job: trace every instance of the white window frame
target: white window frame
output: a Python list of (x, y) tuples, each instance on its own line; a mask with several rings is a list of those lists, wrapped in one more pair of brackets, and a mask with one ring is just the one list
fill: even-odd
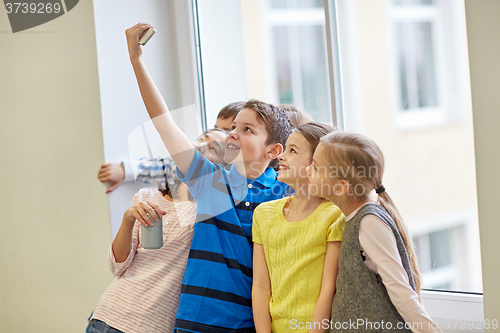
[[(421, 299), (425, 309), (436, 323), (440, 326), (443, 332), (484, 332), (484, 330), (477, 330), (471, 329), (467, 330), (469, 324), (475, 322), (474, 327), (480, 327), (485, 319), (484, 315), (483, 294), (465, 293), (442, 292), (421, 290)], [(465, 329), (461, 327), (465, 323), (467, 327)]]

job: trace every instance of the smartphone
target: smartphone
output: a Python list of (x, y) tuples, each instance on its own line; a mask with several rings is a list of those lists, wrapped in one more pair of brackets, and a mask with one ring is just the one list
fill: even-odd
[(150, 28), (144, 32), (140, 38), (139, 43), (140, 45), (145, 46), (146, 44), (151, 38), (155, 33), (156, 32), (154, 28), (150, 27), (152, 28)]

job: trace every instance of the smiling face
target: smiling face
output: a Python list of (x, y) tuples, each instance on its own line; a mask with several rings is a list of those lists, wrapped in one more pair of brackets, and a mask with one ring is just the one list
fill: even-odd
[(327, 162), (326, 157), (326, 151), (327, 147), (324, 143), (320, 143), (314, 152), (312, 164), (307, 168), (309, 183), (309, 193), (314, 196), (322, 197), (331, 201), (337, 204), (338, 197), (335, 190), (340, 189), (339, 179), (333, 177), (335, 174)]
[(272, 148), (273, 144), (269, 145), (266, 142), (268, 135), (265, 123), (259, 117), (255, 110), (244, 108), (236, 117), (232, 124), (230, 132), (226, 138), (226, 149), (224, 157), (224, 161), (227, 163), (251, 166), (251, 164), (256, 162), (261, 163), (266, 163), (265, 154)]
[(220, 131), (211, 131), (200, 136), (197, 140), (192, 143), (195, 148), (202, 153), (204, 157), (216, 164), (220, 164), (224, 163), (223, 161), (224, 153), (225, 149), (224, 149), (226, 134)]
[(278, 180), (292, 186), (296, 191), (301, 183), (307, 182), (308, 176), (306, 168), (311, 164), (313, 155), (311, 144), (305, 139), (303, 135), (296, 131), (290, 135), (286, 144), (286, 151), (278, 157), (279, 161), (279, 167)]

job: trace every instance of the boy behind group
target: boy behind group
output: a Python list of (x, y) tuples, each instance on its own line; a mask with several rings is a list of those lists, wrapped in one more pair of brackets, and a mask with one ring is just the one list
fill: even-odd
[(283, 197), (288, 186), (278, 181), (273, 167), (291, 131), (291, 124), (285, 111), (275, 106), (259, 101), (248, 101), (232, 123), (231, 130), (224, 144), (225, 149), (224, 162), (232, 164), (230, 171), (203, 158), (172, 119), (167, 106), (150, 77), (142, 58), (142, 46), (138, 45), (139, 36), (152, 25), (140, 23), (126, 31), (130, 58), (146, 108), (167, 149), (175, 161), (179, 178), (188, 184), (191, 193), (198, 203), (197, 216), (191, 248), (183, 282), (175, 326), (177, 331), (218, 333), (231, 332), (255, 332), (251, 304), (252, 270), (252, 240), (251, 235), (253, 211), (258, 204)]
[[(114, 190), (124, 182), (130, 182), (134, 181), (134, 176), (132, 170), (132, 164), (135, 164), (137, 168), (141, 171), (136, 180), (143, 183), (150, 184), (156, 184), (158, 180), (161, 182), (165, 180), (169, 166), (172, 162), (171, 158), (157, 158), (149, 159), (143, 158), (137, 161), (124, 161), (120, 163), (105, 163), (100, 166), (97, 177), (102, 183), (108, 183), (106, 191), (107, 194)], [(214, 128), (223, 131), (229, 132), (232, 123), (236, 116), (242, 109), (244, 102), (233, 102), (222, 108), (218, 114)], [(210, 138), (203, 135), (198, 139), (204, 139), (202, 143), (210, 143)]]

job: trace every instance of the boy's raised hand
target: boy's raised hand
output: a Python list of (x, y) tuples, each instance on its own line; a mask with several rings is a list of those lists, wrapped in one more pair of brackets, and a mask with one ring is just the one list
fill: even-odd
[(153, 26), (147, 23), (139, 23), (126, 30), (127, 42), (132, 65), (146, 109), (167, 150), (172, 157), (177, 167), (182, 174), (186, 174), (189, 169), (195, 153), (195, 149), (191, 142), (182, 130), (176, 125), (164, 100), (153, 81), (142, 58), (142, 47), (139, 43), (141, 33)]
[(139, 43), (140, 36), (147, 30), (151, 27), (154, 27), (148, 23), (139, 23), (126, 30), (126, 34), (129, 53), (131, 60), (139, 58), (142, 56), (142, 47)]

